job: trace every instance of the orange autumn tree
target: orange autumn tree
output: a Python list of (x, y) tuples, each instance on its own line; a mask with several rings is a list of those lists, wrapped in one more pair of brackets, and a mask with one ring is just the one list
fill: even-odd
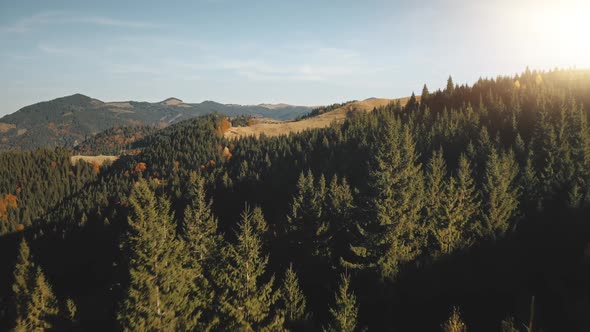
[(134, 172), (135, 174), (143, 172), (146, 170), (147, 170), (147, 166), (145, 162), (139, 162), (136, 166), (134, 170)]
[(229, 130), (230, 127), (231, 129), (231, 122), (225, 116), (216, 126), (216, 132), (220, 135), (222, 135)]
[(100, 166), (97, 161), (92, 161), (91, 165), (95, 174), (98, 174), (100, 171)]
[(18, 206), (17, 198), (15, 195), (11, 194), (6, 194), (0, 200), (0, 219), (5, 220), (6, 220), (7, 216), (8, 209), (11, 208), (17, 208)]

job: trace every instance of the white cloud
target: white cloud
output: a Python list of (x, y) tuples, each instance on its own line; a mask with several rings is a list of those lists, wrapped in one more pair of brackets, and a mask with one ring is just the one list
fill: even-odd
[(34, 14), (28, 17), (21, 18), (12, 24), (0, 27), (0, 32), (17, 33), (24, 33), (40, 27), (40, 26), (54, 24), (84, 24), (108, 27), (135, 28), (146, 28), (155, 27), (156, 25), (140, 21), (126, 20), (122, 20), (108, 17), (98, 16), (86, 16), (75, 12), (59, 11), (46, 11)]

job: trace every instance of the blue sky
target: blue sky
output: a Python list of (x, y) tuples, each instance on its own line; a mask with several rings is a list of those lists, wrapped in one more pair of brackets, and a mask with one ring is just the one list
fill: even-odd
[(213, 100), (225, 103), (256, 104), (266, 102), (317, 105), (371, 97), (401, 97), (420, 90), (425, 82), (432, 90), (443, 87), (449, 74), (459, 83), (472, 83), (479, 78), (521, 72), (525, 68), (590, 67), (590, 52), (586, 34), (590, 26), (582, 16), (590, 7), (582, 0), (415, 1), (365, 1), (199, 0), (182, 2), (154, 1), (12, 1), (0, 0), (0, 115), (14, 112), (24, 105), (75, 93), (81, 93), (106, 101), (132, 100), (159, 101), (172, 96), (191, 102)]

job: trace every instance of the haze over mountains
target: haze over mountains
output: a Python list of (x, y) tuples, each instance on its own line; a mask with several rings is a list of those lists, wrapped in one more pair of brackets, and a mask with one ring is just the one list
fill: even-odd
[(164, 127), (196, 116), (213, 113), (223, 114), (229, 116), (248, 115), (256, 117), (265, 117), (280, 120), (288, 120), (309, 113), (313, 107), (282, 104), (240, 105), (234, 104), (223, 104), (212, 101), (206, 101), (199, 103), (186, 103), (176, 98), (169, 98), (163, 101), (155, 103), (131, 101), (117, 102), (105, 102), (80, 94), (72, 95), (24, 107), (16, 112), (0, 118), (0, 150), (15, 148), (30, 149), (46, 146), (60, 146), (71, 147), (76, 145), (88, 137), (110, 128), (122, 126), (139, 126), (146, 125), (151, 126)]

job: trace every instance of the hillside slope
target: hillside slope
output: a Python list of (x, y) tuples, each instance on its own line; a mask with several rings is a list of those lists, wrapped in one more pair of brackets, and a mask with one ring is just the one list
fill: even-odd
[(164, 127), (197, 116), (212, 113), (218, 113), (231, 116), (244, 115), (249, 115), (257, 117), (266, 117), (284, 120), (293, 119), (309, 112), (312, 108), (303, 106), (295, 106), (282, 104), (276, 105), (246, 105), (224, 104), (208, 101), (193, 104), (185, 103), (181, 100), (176, 98), (170, 98), (158, 103), (128, 101), (122, 102), (105, 102), (79, 94), (60, 98), (27, 106), (12, 114), (0, 118), (0, 151), (13, 148), (30, 149), (41, 147), (63, 146), (68, 147), (75, 146), (88, 137), (110, 128), (125, 126), (151, 126)]
[(245, 127), (232, 127), (224, 134), (226, 138), (232, 139), (247, 136), (259, 136), (263, 134), (267, 136), (277, 136), (285, 134), (301, 132), (308, 129), (323, 128), (328, 126), (334, 122), (342, 122), (348, 117), (355, 112), (369, 112), (376, 108), (382, 107), (394, 102), (399, 101), (403, 105), (407, 104), (409, 97), (396, 99), (374, 98), (348, 103), (334, 110), (312, 117), (296, 121), (280, 121), (265, 119), (256, 119), (252, 125)]

